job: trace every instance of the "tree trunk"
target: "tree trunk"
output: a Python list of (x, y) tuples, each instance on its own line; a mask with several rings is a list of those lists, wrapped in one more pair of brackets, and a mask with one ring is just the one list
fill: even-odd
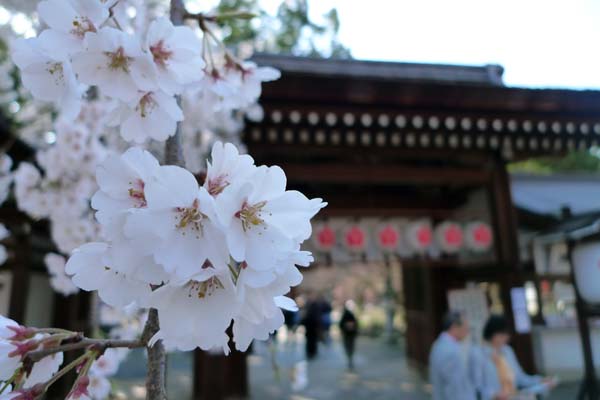
[[(146, 380), (146, 400), (167, 400), (166, 389), (166, 354), (163, 343), (159, 340), (151, 347), (147, 347), (148, 359), (148, 368)], [(152, 337), (159, 329), (158, 311), (152, 307), (149, 312), (144, 333), (147, 339)]]
[[(167, 400), (166, 387), (166, 354), (163, 343), (159, 340), (151, 347), (147, 347), (148, 357), (148, 367), (146, 383), (146, 388), (147, 392), (146, 397), (147, 400)], [(164, 164), (183, 166), (183, 161), (180, 128), (178, 125), (175, 135), (169, 138), (165, 145)], [(186, 11), (182, 0), (171, 0), (170, 16), (174, 25), (182, 25)], [(159, 324), (158, 311), (155, 309), (150, 309), (146, 326), (147, 333), (153, 336), (159, 329)]]

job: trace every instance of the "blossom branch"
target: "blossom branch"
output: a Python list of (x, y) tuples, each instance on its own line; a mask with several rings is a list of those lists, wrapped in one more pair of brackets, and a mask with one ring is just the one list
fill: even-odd
[(92, 346), (103, 350), (109, 348), (130, 348), (128, 349), (138, 348), (146, 346), (147, 342), (143, 340), (128, 340), (106, 339), (97, 339), (83, 338), (73, 343), (69, 343), (54, 347), (28, 352), (23, 361), (24, 365), (32, 365), (37, 362), (46, 357), (61, 352), (65, 352), (88, 348)]
[(216, 15), (208, 15), (201, 13), (190, 13), (186, 12), (183, 17), (185, 19), (197, 20), (199, 22), (221, 22), (232, 19), (251, 19), (257, 17), (255, 13), (241, 11), (243, 12), (229, 12), (223, 13)]
[(44, 392), (54, 383), (69, 372), (71, 370), (82, 364), (83, 362), (91, 357), (90, 353), (86, 352), (61, 369), (55, 374), (53, 375), (51, 379), (44, 384)]

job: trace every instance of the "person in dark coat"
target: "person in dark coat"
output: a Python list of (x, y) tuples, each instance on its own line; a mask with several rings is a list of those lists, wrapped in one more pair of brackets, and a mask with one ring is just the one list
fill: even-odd
[(324, 296), (320, 296), (319, 302), (321, 309), (321, 339), (323, 343), (328, 345), (330, 342), (330, 337), (331, 317), (332, 307), (330, 303)]
[(353, 370), (354, 366), (353, 357), (355, 349), (355, 343), (358, 332), (358, 322), (354, 313), (355, 305), (352, 300), (348, 300), (345, 305), (342, 315), (339, 322), (339, 327), (342, 334), (344, 349), (347, 357), (349, 370)]
[(314, 299), (307, 302), (303, 319), (302, 320), (302, 324), (305, 328), (306, 346), (306, 356), (308, 360), (312, 359), (317, 355), (318, 347), (318, 343), (321, 333), (321, 318), (322, 314), (321, 310), (321, 306), (319, 302)]

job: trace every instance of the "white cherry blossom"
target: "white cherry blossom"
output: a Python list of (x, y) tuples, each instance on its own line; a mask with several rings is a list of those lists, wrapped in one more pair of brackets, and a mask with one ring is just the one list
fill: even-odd
[(121, 155), (109, 155), (98, 167), (96, 171), (96, 179), (99, 189), (92, 198), (92, 207), (97, 210), (96, 217), (101, 224), (107, 229), (110, 237), (117, 238), (122, 234), (125, 214), (129, 209), (138, 209), (147, 207), (145, 188), (148, 183), (154, 180), (159, 169), (159, 163), (152, 154), (139, 148), (131, 148)]
[(235, 288), (229, 276), (223, 275), (212, 277), (202, 282), (192, 280), (182, 286), (169, 285), (159, 288), (150, 295), (148, 304), (158, 309), (161, 323), (160, 331), (153, 337), (152, 342), (162, 339), (167, 348), (188, 351), (198, 347), (204, 350), (208, 350), (216, 348), (223, 349), (227, 354), (229, 338), (226, 331), (239, 307), (235, 294)]
[(109, 380), (105, 376), (97, 375), (90, 374), (89, 379), (89, 384), (87, 388), (90, 398), (97, 400), (102, 400), (108, 398), (111, 392), (111, 384)]
[(96, 32), (107, 19), (109, 16), (109, 11), (105, 4), (99, 0), (46, 0), (40, 2), (37, 9), (40, 17), (52, 30), (54, 35), (61, 41), (62, 46), (66, 47), (70, 53), (75, 53), (82, 50), (84, 37), (87, 32)]
[(43, 258), (50, 276), (50, 284), (55, 291), (66, 296), (79, 292), (79, 289), (73, 283), (70, 277), (65, 272), (66, 259), (62, 255), (51, 253), (49, 253)]
[(152, 90), (156, 87), (152, 59), (142, 51), (141, 45), (136, 37), (110, 27), (105, 27), (96, 32), (88, 32), (85, 36), (86, 50), (73, 56), (73, 68), (81, 82), (91, 85), (99, 86), (104, 94), (126, 102), (133, 101), (138, 94), (139, 90)]
[(34, 364), (32, 369), (24, 384), (24, 388), (31, 388), (37, 384), (45, 382), (51, 378), (59, 369), (63, 362), (64, 357), (62, 351), (45, 357), (39, 361)]
[(170, 20), (165, 17), (160, 17), (152, 22), (149, 26), (146, 41), (146, 47), (152, 56), (156, 70), (158, 84), (163, 91), (169, 94), (178, 94), (182, 92), (184, 85), (199, 81), (202, 77), (204, 65), (201, 55), (201, 44), (199, 38), (190, 28), (183, 26), (174, 27)]
[(163, 266), (166, 272), (173, 274), (183, 281), (194, 279), (202, 281), (227, 268), (229, 257), (222, 232), (217, 225), (214, 210), (214, 200), (204, 188), (200, 188), (194, 176), (183, 168), (172, 166), (162, 166), (158, 172), (156, 180), (147, 184), (145, 188), (147, 208), (131, 214), (128, 218), (125, 228), (126, 236), (133, 239), (142, 239), (153, 246), (152, 252), (157, 263)]
[[(214, 90), (220, 95), (231, 102), (229, 107), (236, 109), (243, 109), (249, 107), (254, 104), (260, 96), (262, 89), (262, 83), (279, 79), (281, 75), (279, 71), (270, 67), (258, 67), (254, 62), (245, 62), (240, 65), (232, 65), (227, 68), (222, 78), (220, 78), (228, 84), (216, 84)], [(232, 89), (235, 94), (232, 95)]]
[(13, 45), (12, 57), (15, 63), (19, 67), (23, 84), (37, 99), (50, 102), (58, 107), (66, 118), (73, 119), (77, 116), (81, 107), (81, 97), (85, 89), (76, 79), (69, 57), (64, 48), (51, 31), (44, 31), (37, 38), (17, 39)]
[(132, 141), (139, 144), (143, 143), (149, 139), (153, 139), (159, 141), (164, 141), (175, 133), (177, 127), (177, 123), (184, 119), (183, 113), (174, 97), (167, 94), (161, 91), (153, 91), (149, 92), (139, 92), (137, 97), (132, 101), (128, 103), (121, 103), (113, 112), (112, 120), (110, 124), (113, 126), (120, 126), (120, 135), (127, 141)]
[(123, 274), (118, 272), (118, 268), (114, 267), (114, 260), (111, 260), (108, 250), (108, 245), (104, 243), (88, 243), (75, 250), (67, 262), (65, 270), (67, 274), (72, 275), (73, 283), (82, 290), (89, 291), (97, 290), (100, 297), (105, 303), (117, 307), (122, 307), (139, 300), (148, 294), (150, 287), (146, 283), (134, 280)]
[(21, 355), (16, 352), (17, 348), (14, 342), (4, 341), (0, 341), (0, 380), (5, 381), (9, 379), (14, 373), (16, 369), (20, 366), (21, 360)]
[(226, 228), (227, 244), (232, 257), (239, 262), (245, 262), (254, 269), (266, 270), (275, 268), (278, 260), (286, 254), (294, 250), (296, 242), (306, 240), (310, 235), (312, 230), (310, 220), (318, 211), (326, 205), (321, 199), (307, 199), (302, 193), (295, 191), (286, 191), (286, 177), (280, 167), (268, 167), (260, 166), (248, 181), (226, 188), (220, 196), (217, 205), (217, 212), (223, 224)]
[(289, 310), (297, 310), (297, 306), (293, 300), (283, 295), (289, 292), (290, 288), (299, 284), (302, 280), (302, 275), (294, 265), (289, 263), (294, 258), (289, 258), (288, 263), (276, 277), (268, 282), (258, 282), (252, 278), (253, 272), (245, 265), (240, 271), (238, 281), (238, 297), (242, 306), (238, 314), (235, 318), (233, 327), (234, 341), (238, 350), (245, 351), (253, 339), (266, 340), (268, 335), (283, 324), (283, 316), (281, 308)]
[(10, 391), (12, 390), (12, 386), (10, 385), (6, 388), (5, 393), (0, 394), (0, 400), (18, 400), (21, 396), (22, 398), (22, 393), (19, 391)]
[(27, 328), (22, 326), (13, 320), (1, 315), (0, 316), (0, 341), (5, 341), (14, 339), (15, 335), (20, 332)]
[(114, 375), (117, 373), (121, 359), (118, 349), (107, 349), (102, 356), (97, 359), (92, 365), (90, 370), (90, 374), (98, 376), (107, 377)]
[(248, 180), (256, 169), (253, 158), (248, 155), (240, 155), (238, 149), (230, 143), (226, 143), (216, 142), (213, 146), (211, 154), (211, 161), (207, 162), (207, 174), (204, 186), (209, 193), (213, 196), (217, 196), (227, 187), (233, 183)]

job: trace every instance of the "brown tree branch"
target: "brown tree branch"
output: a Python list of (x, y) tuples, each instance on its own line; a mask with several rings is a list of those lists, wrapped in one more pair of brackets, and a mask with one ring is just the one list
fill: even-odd
[[(167, 400), (166, 389), (166, 354), (164, 346), (160, 339), (151, 347), (147, 347), (148, 361), (148, 369), (146, 379), (146, 400)], [(147, 322), (145, 327), (143, 336), (151, 338), (159, 329), (158, 311), (155, 309), (150, 309)]]
[(32, 365), (37, 362), (46, 357), (60, 352), (64, 352), (89, 348), (87, 347), (95, 346), (101, 349), (114, 348), (138, 348), (146, 346), (146, 342), (139, 340), (128, 340), (106, 339), (97, 339), (83, 338), (75, 342), (49, 348), (33, 351), (26, 354), (23, 361), (24, 365)]

